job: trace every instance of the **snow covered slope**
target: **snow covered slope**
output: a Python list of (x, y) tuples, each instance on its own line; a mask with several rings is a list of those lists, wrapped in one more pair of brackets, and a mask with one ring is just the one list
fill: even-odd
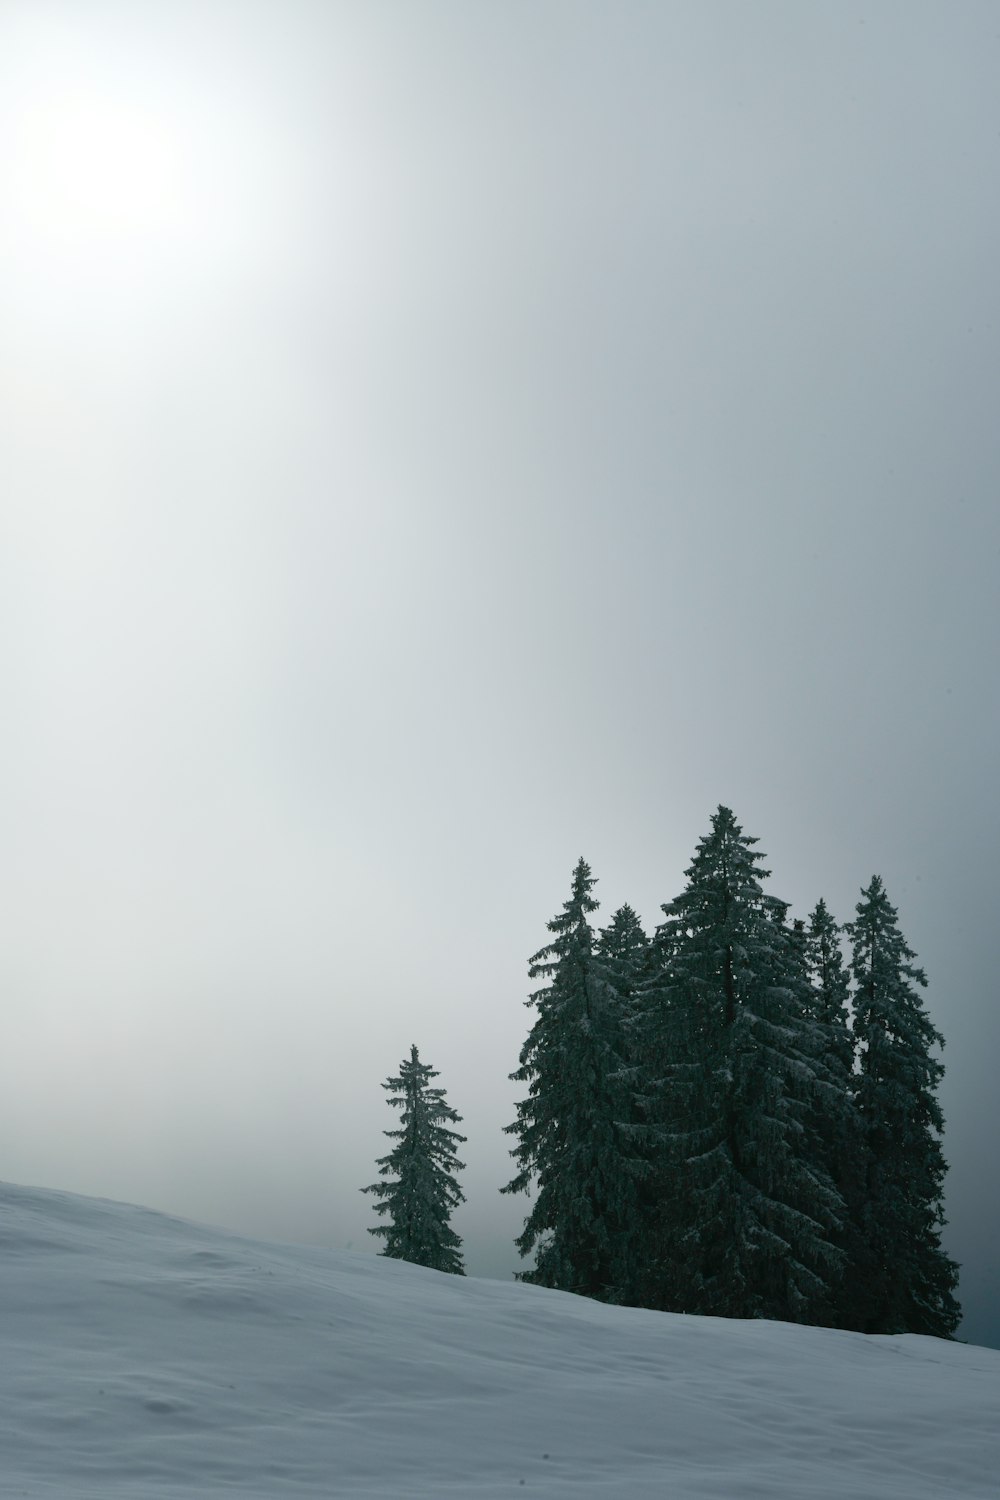
[(198, 1500), (202, 1497), (362, 1497), (372, 1500), (488, 1500), (525, 1495), (554, 1500), (743, 1500), (826, 1500), (826, 1496), (916, 1500), (996, 1496), (1000, 1467), (1000, 1352), (918, 1338), (872, 1338), (780, 1324), (733, 1322), (611, 1308), (539, 1288), (456, 1278), (371, 1256), (258, 1243), (137, 1208), (55, 1192), (0, 1185), (0, 1496), (108, 1500)]

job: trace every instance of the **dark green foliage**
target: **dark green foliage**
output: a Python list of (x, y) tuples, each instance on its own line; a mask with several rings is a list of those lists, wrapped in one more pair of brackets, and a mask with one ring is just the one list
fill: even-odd
[(387, 1242), (381, 1254), (453, 1274), (465, 1274), (460, 1251), (461, 1241), (449, 1224), (451, 1211), (465, 1198), (453, 1175), (465, 1165), (456, 1158), (455, 1146), (467, 1138), (448, 1128), (444, 1122), (459, 1123), (461, 1118), (445, 1101), (444, 1090), (428, 1086), (438, 1072), (420, 1061), (414, 1045), (409, 1058), (401, 1063), (399, 1076), (389, 1078), (382, 1086), (390, 1093), (389, 1104), (401, 1110), (400, 1128), (384, 1132), (397, 1143), (389, 1154), (377, 1161), (382, 1177), (395, 1177), (393, 1181), (375, 1183), (361, 1190), (381, 1198), (375, 1212), (388, 1215), (390, 1222), (368, 1230)]
[(645, 1227), (650, 1214), (653, 1155), (647, 1122), (646, 1085), (639, 1054), (636, 1023), (637, 994), (648, 974), (650, 945), (636, 912), (627, 904), (615, 911), (610, 924), (599, 933), (596, 949), (602, 972), (609, 986), (619, 1023), (614, 1040), (619, 1065), (609, 1080), (616, 1093), (616, 1123), (621, 1151), (628, 1156), (635, 1196), (633, 1216), (621, 1235), (618, 1301), (644, 1306), (646, 1278), (645, 1255)]
[(637, 995), (647, 976), (650, 951), (649, 941), (634, 910), (627, 903), (615, 912), (610, 924), (600, 932), (596, 946), (600, 974), (607, 986), (610, 1001), (609, 1024), (613, 1022), (613, 1049), (619, 1061), (612, 1080), (619, 1090), (618, 1110), (620, 1131), (638, 1148), (644, 1137), (644, 1080), (636, 1043)]
[(873, 1333), (919, 1333), (950, 1337), (957, 1326), (961, 1311), (954, 1296), (958, 1269), (939, 1246), (943, 1222), (942, 1191), (946, 1168), (939, 1137), (944, 1123), (935, 1092), (944, 1068), (932, 1052), (944, 1042), (930, 1021), (917, 990), (928, 982), (897, 927), (897, 912), (891, 905), (878, 875), (862, 893), (855, 921), (847, 926), (853, 947), (851, 967), (854, 979), (854, 1031), (860, 1050), (855, 1099), (861, 1126), (864, 1175), (859, 1213), (861, 1241), (854, 1270), (856, 1326)]
[(574, 870), (571, 896), (548, 926), (553, 940), (531, 959), (530, 977), (547, 981), (528, 1000), (537, 1014), (512, 1078), (528, 1085), (528, 1097), (517, 1105), (517, 1120), (505, 1129), (519, 1138), (511, 1153), (520, 1169), (503, 1192), (529, 1191), (536, 1180), (536, 1195), (517, 1245), (523, 1257), (536, 1252), (534, 1268), (522, 1274), (522, 1280), (616, 1302), (628, 1296), (630, 1240), (637, 1214), (637, 1182), (644, 1168), (628, 1129), (630, 1121), (624, 1050), (625, 1003), (612, 978), (624, 973), (638, 936), (622, 918), (620, 952), (610, 953), (606, 964), (597, 956), (589, 916), (598, 906), (590, 892), (595, 882), (582, 858)]
[(683, 1310), (682, 1265), (689, 1248), (684, 1233), (691, 1216), (688, 1175), (684, 1167), (683, 1126), (692, 1124), (702, 1076), (694, 1053), (694, 1038), (686, 1036), (686, 1019), (670, 991), (669, 978), (676, 951), (676, 930), (666, 922), (657, 928), (645, 952), (644, 973), (631, 997), (629, 1020), (629, 1053), (633, 1105), (642, 1127), (640, 1142), (647, 1170), (640, 1184), (640, 1213), (635, 1238), (632, 1300), (638, 1305), (670, 1310)]
[(849, 1087), (854, 1061), (854, 1045), (850, 1027), (849, 1004), (849, 978), (845, 967), (839, 938), (840, 928), (830, 913), (824, 901), (820, 900), (811, 914), (805, 936), (805, 957), (812, 994), (812, 1015), (822, 1033), (824, 1063), (838, 1086), (846, 1092)]
[(653, 942), (661, 966), (645, 987), (638, 1023), (664, 1194), (654, 1231), (659, 1278), (655, 1305), (713, 1314), (809, 1320), (828, 1299), (840, 1258), (833, 1242), (844, 1209), (838, 1194), (811, 1149), (807, 1120), (812, 1100), (824, 1082), (819, 1039), (810, 1017), (801, 941), (786, 926), (784, 905), (762, 892), (760, 857), (727, 808), (720, 807), (696, 852), (684, 893), (663, 908), (666, 917)]
[(959, 1319), (956, 1265), (941, 1251), (942, 1118), (934, 1093), (943, 1070), (931, 1051), (941, 1043), (915, 988), (926, 983), (901, 935), (879, 879), (874, 879), (846, 930), (853, 941), (853, 996), (837, 923), (821, 900), (807, 921), (789, 921), (787, 904), (764, 892), (762, 858), (729, 809), (720, 806), (686, 873), (688, 882), (649, 941), (633, 909), (622, 906), (595, 940), (589, 919), (597, 906), (589, 867), (578, 862), (569, 899), (549, 927), (553, 940), (531, 960), (531, 976), (546, 981), (528, 1000), (537, 1013), (513, 1078), (529, 1086), (514, 1125), (518, 1174), (502, 1191), (537, 1191), (517, 1247), (537, 1262), (521, 1279), (617, 1302), (713, 1315), (784, 1319), (878, 1332), (952, 1335)]
[(628, 1015), (632, 997), (644, 978), (649, 952), (649, 941), (634, 910), (627, 903), (614, 913), (611, 923), (599, 933), (597, 948), (603, 970), (622, 1002), (624, 1014)]
[[(825, 1085), (813, 1099), (809, 1124), (815, 1151), (844, 1201), (847, 1211), (835, 1242), (844, 1253), (845, 1267), (855, 1266), (858, 1259), (858, 1206), (862, 1183), (860, 1130), (854, 1097), (854, 1046), (849, 1009), (850, 982), (840, 943), (841, 929), (821, 899), (810, 916), (808, 928), (804, 928), (804, 955), (810, 990), (810, 1013), (817, 1029)], [(854, 1327), (855, 1276), (847, 1272), (828, 1310), (829, 1320), (840, 1327)]]

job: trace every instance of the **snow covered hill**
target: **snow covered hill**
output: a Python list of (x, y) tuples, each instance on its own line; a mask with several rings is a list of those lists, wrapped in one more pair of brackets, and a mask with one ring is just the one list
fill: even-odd
[(612, 1308), (542, 1289), (448, 1276), (372, 1256), (259, 1243), (138, 1208), (56, 1192), (0, 1185), (0, 1496), (106, 1500), (199, 1500), (203, 1497), (362, 1497), (366, 1500), (488, 1500), (525, 1495), (554, 1500), (750, 1500), (824, 1500), (828, 1497), (933, 1500), (995, 1496), (1000, 1465), (1000, 1352), (918, 1338), (878, 1338), (778, 1324), (703, 1319)]

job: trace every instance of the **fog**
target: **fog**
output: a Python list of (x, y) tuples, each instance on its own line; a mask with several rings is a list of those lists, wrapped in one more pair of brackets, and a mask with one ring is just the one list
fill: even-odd
[(930, 981), (928, 1008), (945, 1036), (949, 1251), (962, 1262), (963, 1338), (1000, 1344), (995, 1071), (1000, 1035), (992, 957), (996, 896), (1000, 540), (997, 279), (1000, 256), (1000, 25), (992, 3), (474, 3), (111, 3), (8, 0), (0, 6), (0, 815), (0, 1177), (135, 1201), (284, 1240), (375, 1249), (369, 1182), (392, 1120), (380, 1085), (415, 1041), (464, 1119), (467, 1204), (455, 1218), (473, 1274), (509, 1275), (527, 1201), (502, 1196), (517, 1089), (508, 1080), (529, 1023), (527, 968), (583, 854), (598, 875), (603, 920), (627, 899), (653, 927), (721, 801), (766, 851), (774, 890), (804, 916), (821, 895), (842, 922), (878, 871)]

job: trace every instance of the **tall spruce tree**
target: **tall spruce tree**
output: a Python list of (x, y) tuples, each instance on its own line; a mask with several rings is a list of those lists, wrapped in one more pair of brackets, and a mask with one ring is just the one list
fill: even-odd
[[(855, 1262), (857, 1251), (857, 1209), (859, 1198), (861, 1148), (854, 1094), (854, 1046), (849, 1007), (850, 983), (840, 942), (840, 927), (821, 898), (811, 914), (804, 932), (804, 952), (810, 991), (810, 1012), (816, 1029), (826, 1084), (813, 1099), (809, 1121), (818, 1156), (844, 1201), (846, 1212), (835, 1242), (844, 1253), (845, 1268)], [(829, 1308), (830, 1321), (841, 1327), (854, 1327), (854, 1278), (846, 1273)]]
[(648, 938), (634, 909), (626, 903), (614, 913), (610, 924), (599, 932), (596, 948), (601, 968), (614, 1000), (614, 1013), (620, 1019), (613, 1036), (613, 1047), (621, 1061), (610, 1082), (617, 1096), (617, 1127), (622, 1150), (627, 1153), (635, 1187), (633, 1212), (622, 1232), (620, 1301), (643, 1306), (646, 1299), (646, 1222), (650, 1212), (653, 1157), (646, 1119), (646, 1087), (639, 1050), (636, 1024), (638, 991), (647, 977), (650, 947)]
[(834, 1242), (844, 1205), (812, 1149), (808, 1126), (810, 1102), (824, 1080), (803, 972), (801, 945), (785, 922), (785, 905), (762, 891), (761, 857), (728, 808), (720, 806), (689, 867), (685, 892), (663, 908), (665, 919), (653, 941), (660, 965), (641, 995), (639, 1027), (651, 1089), (650, 1121), (657, 1139), (664, 1196), (650, 1253), (660, 1277), (654, 1305), (702, 1313), (809, 1321), (828, 1301), (840, 1258)]
[(588, 917), (599, 905), (591, 893), (595, 880), (583, 858), (574, 869), (571, 893), (560, 914), (547, 924), (553, 940), (530, 959), (530, 976), (546, 981), (527, 1001), (537, 1012), (512, 1079), (528, 1085), (528, 1097), (517, 1104), (517, 1119), (504, 1129), (519, 1139), (511, 1153), (520, 1168), (503, 1193), (530, 1191), (535, 1181), (536, 1194), (517, 1245), (522, 1257), (535, 1252), (534, 1268), (521, 1274), (522, 1280), (610, 1301), (624, 1301), (629, 1291), (629, 1235), (636, 1216), (636, 1192), (643, 1165), (629, 1136), (623, 1067), (623, 1002), (598, 955)]
[(360, 1190), (381, 1198), (374, 1211), (389, 1216), (389, 1222), (370, 1229), (369, 1233), (386, 1240), (382, 1254), (453, 1274), (464, 1275), (460, 1238), (450, 1226), (451, 1212), (465, 1197), (454, 1176), (465, 1165), (456, 1158), (456, 1144), (467, 1140), (444, 1122), (459, 1123), (462, 1118), (446, 1103), (444, 1089), (430, 1087), (430, 1080), (438, 1076), (437, 1071), (420, 1061), (415, 1044), (408, 1059), (401, 1061), (399, 1076), (389, 1078), (382, 1086), (389, 1092), (389, 1104), (401, 1111), (400, 1127), (383, 1132), (398, 1144), (377, 1162), (381, 1175), (394, 1180), (375, 1183)]
[(656, 929), (647, 946), (643, 971), (630, 1002), (629, 1055), (634, 1104), (642, 1125), (641, 1144), (647, 1169), (640, 1185), (640, 1209), (635, 1232), (635, 1301), (638, 1305), (681, 1312), (689, 1298), (685, 1290), (685, 1265), (691, 1262), (693, 1247), (686, 1242), (692, 1215), (689, 1174), (684, 1166), (687, 1133), (695, 1124), (694, 1107), (702, 1079), (692, 1037), (686, 1035), (688, 1019), (676, 1002), (670, 983), (678, 936), (673, 924), (664, 921)]
[(959, 1269), (940, 1247), (940, 1230), (945, 1221), (941, 1196), (946, 1169), (940, 1139), (944, 1121), (935, 1091), (945, 1070), (931, 1050), (943, 1046), (943, 1038), (930, 1021), (918, 991), (928, 983), (899, 930), (896, 909), (890, 904), (880, 877), (874, 876), (856, 908), (856, 920), (847, 927), (852, 943), (854, 1030), (860, 1050), (856, 1095), (863, 1145), (864, 1181), (859, 1215), (862, 1244), (854, 1270), (856, 1326), (870, 1333), (917, 1333), (950, 1337), (960, 1321), (960, 1308), (955, 1296)]

